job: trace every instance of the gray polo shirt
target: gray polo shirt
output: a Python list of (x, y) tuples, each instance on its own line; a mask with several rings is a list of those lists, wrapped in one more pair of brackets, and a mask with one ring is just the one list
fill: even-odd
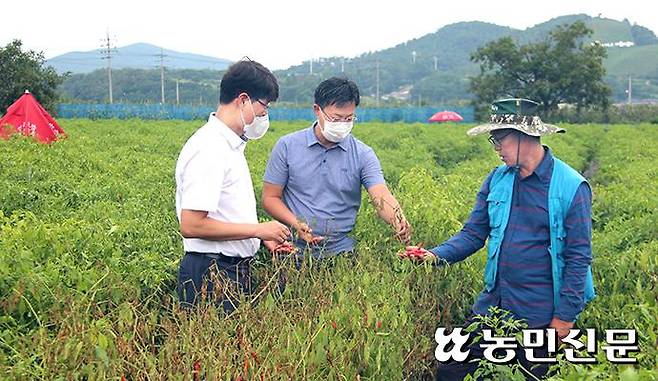
[[(356, 217), (361, 203), (361, 185), (368, 189), (375, 185), (385, 183), (380, 163), (373, 150), (350, 134), (346, 139), (329, 149), (321, 145), (313, 131), (316, 122), (310, 127), (281, 137), (273, 148), (268, 161), (264, 177), (264, 182), (283, 186), (283, 201), (299, 220), (307, 223), (316, 235), (321, 235), (326, 237), (312, 252), (317, 256), (326, 256), (353, 249), (355, 241), (346, 235), (354, 229)], [(298, 246), (305, 249), (305, 241), (297, 241)]]

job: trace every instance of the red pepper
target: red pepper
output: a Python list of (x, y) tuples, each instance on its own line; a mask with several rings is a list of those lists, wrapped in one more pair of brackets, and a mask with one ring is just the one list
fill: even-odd
[(196, 360), (193, 365), (193, 380), (195, 381), (199, 381), (200, 379), (199, 375), (200, 373), (201, 365), (199, 360)]
[(294, 253), (298, 250), (296, 246), (294, 246), (291, 242), (287, 241), (284, 241), (284, 242), (276, 246), (273, 251), (274, 253), (278, 253), (289, 254)]
[(407, 249), (404, 251), (397, 254), (401, 258), (410, 258), (415, 260), (420, 259), (424, 259), (431, 258), (432, 254), (427, 252), (426, 250), (422, 248), (422, 243), (420, 243), (414, 248)]

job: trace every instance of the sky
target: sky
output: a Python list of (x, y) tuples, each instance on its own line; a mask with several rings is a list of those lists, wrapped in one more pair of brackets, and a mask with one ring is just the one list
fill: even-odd
[(108, 31), (114, 46), (119, 47), (139, 42), (145, 42), (175, 51), (200, 54), (237, 61), (246, 55), (272, 69), (284, 69), (312, 58), (335, 56), (353, 57), (366, 52), (381, 50), (435, 31), (446, 25), (464, 21), (484, 21), (523, 30), (558, 16), (580, 13), (636, 23), (646, 27), (658, 34), (658, 18), (647, 0), (588, 0), (512, 1), (474, 0), (449, 1), (427, 0), (380, 1), (338, 0), (329, 1), (273, 0), (160, 1), (116, 0), (101, 2), (92, 0), (82, 1), (65, 0), (57, 1), (32, 0), (28, 1), (5, 1), (0, 8), (0, 47), (15, 39), (22, 40), (24, 48), (43, 52), (47, 59), (71, 51), (87, 51), (99, 48)]

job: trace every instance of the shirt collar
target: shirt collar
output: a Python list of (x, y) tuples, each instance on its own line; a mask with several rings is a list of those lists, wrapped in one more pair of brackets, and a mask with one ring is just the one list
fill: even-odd
[[(545, 153), (543, 159), (535, 169), (533, 173), (544, 183), (549, 183), (551, 179), (553, 166), (553, 156), (551, 151), (549, 147), (543, 145), (544, 153)], [(505, 172), (514, 170), (514, 166), (508, 166), (505, 168)]]
[(543, 145), (544, 151), (544, 156), (542, 160), (533, 173), (536, 173), (540, 180), (544, 183), (549, 183), (552, 173), (553, 160), (553, 156), (551, 151), (549, 147)]
[(232, 149), (235, 150), (241, 149), (247, 143), (239, 136), (232, 130), (223, 122), (218, 118), (214, 112), (210, 114), (208, 119), (208, 123), (224, 137), (227, 141)]
[[(314, 132), (315, 126), (319, 123), (316, 120), (306, 131), (306, 137), (307, 147), (311, 147), (315, 144), (319, 144), (321, 145)], [(351, 133), (342, 141), (336, 144), (336, 146), (340, 147), (342, 150), (347, 152), (347, 140), (351, 138)]]

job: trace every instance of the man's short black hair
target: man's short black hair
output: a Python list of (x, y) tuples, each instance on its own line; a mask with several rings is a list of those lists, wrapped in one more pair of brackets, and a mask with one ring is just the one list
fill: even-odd
[(273, 73), (261, 64), (257, 62), (249, 60), (243, 60), (231, 65), (223, 76), (220, 85), (220, 104), (228, 104), (238, 97), (242, 93), (247, 93), (252, 100), (262, 99), (268, 102), (276, 101), (279, 95), (279, 85)]
[(340, 107), (353, 102), (357, 107), (360, 102), (360, 97), (358, 87), (354, 82), (345, 78), (333, 77), (320, 83), (314, 93), (314, 103), (323, 108), (334, 104)]

